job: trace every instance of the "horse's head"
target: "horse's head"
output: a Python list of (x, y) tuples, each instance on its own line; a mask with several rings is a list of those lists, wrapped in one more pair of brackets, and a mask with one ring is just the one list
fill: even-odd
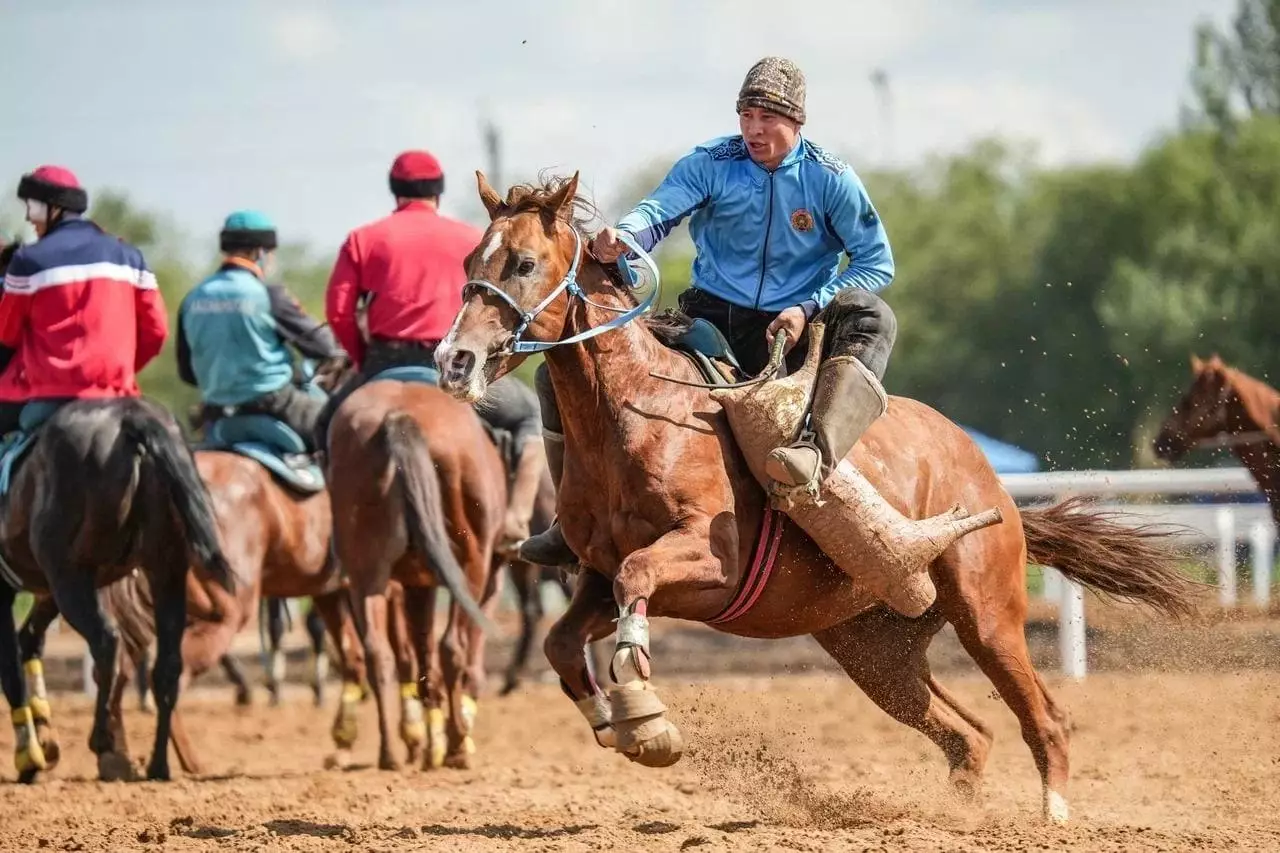
[(1217, 435), (1229, 429), (1229, 404), (1234, 392), (1224, 363), (1216, 354), (1206, 361), (1193, 355), (1191, 361), (1193, 380), (1191, 385), (1162, 426), (1154, 442), (1154, 450), (1158, 458), (1167, 461), (1175, 461), (1182, 456), (1198, 441)]
[(519, 365), (527, 355), (514, 349), (517, 342), (554, 342), (564, 337), (570, 313), (570, 300), (566, 283), (589, 260), (581, 224), (574, 221), (575, 212), (585, 205), (577, 201), (578, 174), (567, 180), (553, 180), (541, 186), (514, 186), (504, 201), (488, 183), (482, 172), (477, 172), (479, 195), (492, 221), (482, 239), (465, 263), (469, 280), (463, 292), (463, 304), (449, 333), (436, 350), (435, 359), (441, 374), (440, 387), (457, 397), (471, 402), (481, 398), (489, 384)]

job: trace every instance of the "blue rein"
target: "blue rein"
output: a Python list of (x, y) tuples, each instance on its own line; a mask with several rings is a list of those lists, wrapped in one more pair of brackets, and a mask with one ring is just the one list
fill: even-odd
[[(654, 284), (648, 295), (637, 305), (628, 310), (592, 302), (576, 282), (583, 253), (582, 237), (577, 227), (570, 225), (575, 241), (573, 259), (569, 269), (556, 288), (532, 310), (527, 311), (502, 289), (488, 280), (472, 279), (464, 285), (464, 295), (467, 288), (474, 286), (495, 294), (517, 313), (520, 320), (506, 349), (513, 354), (529, 354), (543, 352), (559, 346), (577, 343), (621, 327), (648, 312), (660, 293), (660, 275), (656, 264), (650, 255), (640, 247), (633, 236), (625, 232), (618, 232), (619, 239), (627, 246), (653, 278)], [(570, 304), (576, 298), (586, 304), (599, 309), (621, 313), (602, 325), (593, 327), (564, 339), (546, 342), (522, 339), (532, 322), (562, 294), (566, 293)], [(633, 289), (641, 283), (641, 277), (624, 257), (616, 262), (626, 284)]]

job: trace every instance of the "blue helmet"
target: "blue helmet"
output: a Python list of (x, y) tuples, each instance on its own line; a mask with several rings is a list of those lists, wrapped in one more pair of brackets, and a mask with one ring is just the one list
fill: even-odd
[(220, 236), (220, 246), (223, 252), (244, 249), (259, 249), (274, 250), (278, 244), (275, 224), (264, 213), (254, 210), (241, 210), (230, 214), (225, 220)]

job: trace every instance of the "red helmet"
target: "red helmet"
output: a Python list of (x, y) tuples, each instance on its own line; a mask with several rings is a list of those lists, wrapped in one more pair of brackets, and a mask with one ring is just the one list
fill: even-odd
[(439, 162), (435, 156), (424, 150), (411, 150), (400, 154), (392, 164), (389, 177), (390, 189), (395, 196), (403, 198), (422, 198), (441, 196), (444, 186), (444, 175)]
[(89, 204), (87, 194), (74, 174), (68, 169), (58, 166), (45, 165), (39, 167), (30, 173), (23, 175), (19, 183), (17, 195), (19, 199), (40, 201), (50, 206), (76, 213), (83, 213)]

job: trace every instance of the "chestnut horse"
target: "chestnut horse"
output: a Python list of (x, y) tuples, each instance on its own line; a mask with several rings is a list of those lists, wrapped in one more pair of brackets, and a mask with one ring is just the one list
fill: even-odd
[(1280, 522), (1280, 393), (1265, 383), (1225, 364), (1217, 354), (1206, 361), (1192, 355), (1192, 383), (1174, 410), (1164, 422), (1154, 442), (1155, 455), (1166, 461), (1175, 462), (1194, 447), (1227, 447), (1251, 474), (1267, 500), (1276, 524)]
[[(500, 576), (492, 568), (507, 501), (506, 473), (501, 457), (471, 406), (457, 402), (432, 384), (373, 379), (353, 393), (336, 412), (329, 433), (328, 474), (333, 503), (335, 548), (348, 580), (355, 624), (368, 656), (368, 678), (379, 711), (379, 768), (396, 769), (401, 765), (391, 748), (392, 687), (398, 672), (402, 713), (401, 734), (413, 763), (422, 755), (423, 767), (467, 767), (475, 747), (470, 735), (478, 697), (484, 682), (483, 631), (489, 622), (482, 608), (494, 605)], [(434, 641), (435, 591), (443, 583), (453, 598), (442, 640)], [(345, 696), (334, 731), (342, 730), (349, 747), (355, 738), (354, 703)], [(398, 607), (387, 599), (394, 581), (403, 597)], [(411, 643), (416, 661), (395, 652)], [(345, 763), (350, 757), (341, 748), (335, 761)]]
[[(595, 730), (597, 742), (647, 766), (667, 766), (680, 758), (682, 742), (652, 687), (647, 616), (664, 616), (705, 623), (730, 634), (764, 639), (811, 634), (881, 709), (930, 738), (946, 755), (956, 789), (972, 793), (980, 784), (993, 739), (988, 728), (930, 675), (925, 649), (946, 621), (1016, 716), (1041, 776), (1043, 815), (1054, 822), (1067, 820), (1068, 718), (1032, 665), (1024, 635), (1027, 557), (1102, 592), (1141, 601), (1175, 615), (1189, 612), (1191, 582), (1177, 570), (1177, 554), (1158, 533), (1126, 526), (1077, 501), (1020, 513), (979, 448), (960, 427), (923, 403), (895, 396), (849, 457), (898, 510), (915, 519), (936, 515), (956, 506), (1000, 509), (1004, 523), (969, 534), (947, 549), (930, 568), (938, 600), (915, 620), (894, 614), (827, 558), (797, 526), (766, 512), (765, 492), (751, 476), (722, 411), (706, 390), (667, 383), (651, 373), (697, 382), (693, 364), (661, 342), (648, 322), (627, 322), (645, 307), (588, 253), (577, 179), (513, 188), (503, 200), (477, 172), (480, 196), (492, 220), (482, 241), (487, 251), (470, 256), (463, 306), (435, 355), (443, 389), (470, 401), (522, 361), (521, 353), (544, 350), (563, 425), (566, 458), (557, 504), (564, 536), (583, 563), (572, 602), (546, 639), (545, 651), (565, 690)], [(749, 569), (764, 522), (772, 522), (773, 573), (749, 606), (726, 613)], [(583, 645), (611, 634), (618, 631), (611, 671), (618, 685), (606, 699), (588, 673)]]

